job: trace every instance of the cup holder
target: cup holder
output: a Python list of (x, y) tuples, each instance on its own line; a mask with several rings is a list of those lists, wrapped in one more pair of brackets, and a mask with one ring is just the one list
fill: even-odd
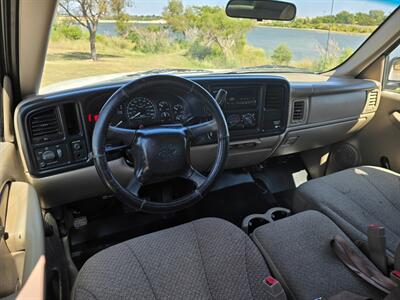
[(255, 229), (259, 227), (285, 218), (289, 216), (290, 216), (291, 212), (290, 210), (285, 208), (280, 207), (276, 207), (269, 210), (264, 214), (253, 214), (248, 216), (243, 220), (242, 225), (242, 230), (244, 230), (247, 234), (251, 234)]
[(269, 223), (269, 221), (262, 215), (256, 216), (258, 215), (251, 215), (249, 219), (246, 218), (243, 222), (242, 227), (243, 230), (248, 234), (252, 233), (255, 229), (259, 227)]
[(277, 207), (278, 208), (273, 208), (267, 211), (266, 215), (267, 214), (270, 220), (275, 221), (285, 218), (289, 216), (290, 216), (291, 212), (290, 210), (285, 208)]

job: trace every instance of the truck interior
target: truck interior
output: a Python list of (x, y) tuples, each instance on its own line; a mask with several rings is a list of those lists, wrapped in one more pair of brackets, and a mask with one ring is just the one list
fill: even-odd
[[(52, 29), (59, 15), (69, 19), (63, 0), (0, 0), (0, 83), (0, 299), (374, 299), (400, 299), (400, 7), (397, 1), (374, 1), (382, 6), (391, 5), (380, 25), (340, 64), (322, 72), (310, 72), (299, 69), (252, 67), (209, 70), (168, 69), (148, 70), (144, 64), (142, 71), (89, 81), (78, 77), (43, 89), (43, 78)], [(220, 0), (226, 20), (251, 24), (266, 22), (286, 24), (301, 14), (300, 1)], [(77, 0), (76, 3), (89, 7), (104, 0)], [(353, 0), (360, 9), (373, 1)], [(153, 1), (151, 5), (164, 7), (169, 1)], [(75, 16), (77, 23), (89, 20), (90, 16)], [(213, 26), (205, 13), (202, 20)], [(196, 36), (202, 36), (202, 31), (189, 31)], [(57, 66), (59, 73), (68, 72)]]

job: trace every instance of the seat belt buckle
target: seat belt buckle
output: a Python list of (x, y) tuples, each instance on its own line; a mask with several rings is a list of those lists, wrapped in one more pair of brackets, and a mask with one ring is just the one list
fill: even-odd
[(283, 300), (287, 300), (286, 295), (279, 281), (273, 277), (271, 276), (267, 276), (263, 281), (264, 285), (267, 287), (268, 291), (268, 293), (274, 298), (272, 299)]
[(386, 253), (386, 244), (385, 227), (375, 224), (370, 224), (367, 231), (368, 243), (368, 249), (369, 257), (374, 264), (385, 274), (388, 275), (388, 265)]
[(393, 270), (392, 272), (391, 270), (390, 277), (392, 280), (393, 281), (400, 287), (400, 271), (398, 270)]

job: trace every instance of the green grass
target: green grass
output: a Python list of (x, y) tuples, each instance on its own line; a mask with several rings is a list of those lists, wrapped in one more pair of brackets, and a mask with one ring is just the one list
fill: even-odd
[[(90, 57), (89, 43), (85, 40), (65, 40), (51, 41), (49, 46), (41, 87), (67, 80), (93, 76), (117, 73), (141, 71), (150, 69), (163, 68), (202, 68), (201, 65), (187, 58), (183, 50), (171, 53), (149, 54), (140, 53), (130, 50), (132, 48), (128, 41), (116, 38), (110, 41), (97, 43), (98, 61), (92, 61)], [(120, 43), (125, 43), (122, 47)]]
[(76, 40), (58, 39), (50, 41), (41, 87), (68, 80), (86, 77), (118, 73), (142, 71), (153, 69), (166, 68), (201, 69), (207, 68), (209, 69), (226, 68), (238, 66), (254, 66), (269, 63), (264, 53), (262, 50), (246, 46), (245, 51), (246, 55), (237, 59), (235, 62), (225, 61), (211, 61), (205, 60), (201, 61), (189, 58), (187, 55), (187, 50), (178, 48), (167, 53), (143, 53), (132, 50), (134, 48), (134, 44), (128, 40), (116, 37), (107, 37), (101, 36), (97, 43), (97, 47), (98, 61), (91, 61), (90, 54), (89, 43), (86, 39)]

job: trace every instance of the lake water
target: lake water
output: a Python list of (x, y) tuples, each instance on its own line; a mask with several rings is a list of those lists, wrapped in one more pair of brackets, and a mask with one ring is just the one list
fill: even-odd
[[(247, 33), (247, 40), (250, 45), (264, 49), (269, 55), (280, 44), (284, 43), (288, 45), (292, 52), (295, 60), (306, 58), (314, 58), (319, 56), (320, 54), (318, 47), (326, 48), (328, 37), (328, 32), (326, 31), (313, 30), (263, 27), (255, 27)], [(350, 47), (355, 50), (361, 45), (368, 35), (359, 34), (337, 33), (330, 33), (330, 39), (332, 40), (342, 49)], [(116, 28), (114, 23), (100, 23), (98, 29), (99, 34), (109, 35), (113, 36), (116, 35)], [(139, 26), (146, 26), (146, 24), (139, 24)]]

